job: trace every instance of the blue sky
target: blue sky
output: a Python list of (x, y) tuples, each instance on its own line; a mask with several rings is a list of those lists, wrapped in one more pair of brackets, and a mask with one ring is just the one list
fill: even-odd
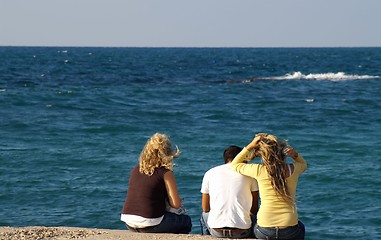
[(38, 0), (0, 0), (0, 46), (107, 46), (130, 47), (357, 47), (372, 46), (381, 47), (381, 0), (194, 0), (190, 1), (176, 0)]

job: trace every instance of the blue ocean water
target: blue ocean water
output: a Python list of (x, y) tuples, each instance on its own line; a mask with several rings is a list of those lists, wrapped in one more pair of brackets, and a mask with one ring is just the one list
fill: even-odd
[(130, 169), (137, 163), (139, 154), (147, 139), (155, 132), (167, 133), (183, 153), (176, 161), (175, 174), (181, 196), (185, 198), (184, 204), (193, 220), (193, 233), (200, 233), (199, 218), (201, 211), (200, 187), (203, 175), (209, 168), (223, 163), (222, 152), (229, 145), (245, 146), (257, 132), (268, 132), (287, 139), (308, 161), (308, 169), (300, 178), (297, 193), (299, 216), (306, 226), (306, 239), (381, 239), (381, 150), (381, 48), (282, 48), (276, 49), (232, 48), (107, 48), (0, 47), (0, 226), (24, 226), (31, 225), (92, 227), (99, 228), (126, 229), (119, 219), (127, 188)]

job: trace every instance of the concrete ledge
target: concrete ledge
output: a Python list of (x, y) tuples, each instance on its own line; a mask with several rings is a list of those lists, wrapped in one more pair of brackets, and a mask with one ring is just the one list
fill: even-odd
[(217, 239), (210, 236), (205, 236), (197, 234), (163, 234), (141, 233), (137, 233), (126, 230), (97, 229), (91, 228), (62, 227), (54, 227), (33, 226), (29, 227), (0, 227), (0, 240), (34, 240), (38, 239), (61, 240), (75, 239), (94, 240), (120, 240), (124, 239), (133, 240), (176, 240), (180, 239), (187, 240), (198, 240)]

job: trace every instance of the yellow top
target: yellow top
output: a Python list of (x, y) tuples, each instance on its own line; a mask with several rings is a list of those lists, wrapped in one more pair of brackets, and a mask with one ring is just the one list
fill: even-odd
[[(250, 152), (245, 147), (234, 159), (231, 165), (232, 169), (239, 173), (256, 179), (258, 183), (261, 203), (257, 216), (257, 222), (260, 227), (286, 227), (298, 224), (298, 216), (295, 204), (292, 206), (285, 201), (280, 195), (279, 197), (271, 185), (271, 182), (267, 171), (264, 165), (260, 164), (248, 164), (242, 163)], [(306, 162), (300, 154), (293, 162), (294, 170), (291, 176), (286, 179), (286, 183), (290, 194), (294, 199), (299, 175), (304, 172), (307, 166)]]

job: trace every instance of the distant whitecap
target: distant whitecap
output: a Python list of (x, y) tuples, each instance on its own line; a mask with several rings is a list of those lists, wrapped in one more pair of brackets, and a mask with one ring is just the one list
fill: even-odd
[(343, 72), (331, 73), (330, 72), (326, 73), (314, 73), (304, 74), (298, 71), (293, 73), (288, 73), (283, 76), (273, 77), (268, 77), (265, 79), (284, 80), (291, 80), (293, 79), (298, 80), (302, 79), (311, 80), (328, 80), (332, 81), (347, 80), (369, 79), (376, 78), (381, 78), (381, 76), (363, 75), (352, 74), (347, 74)]

